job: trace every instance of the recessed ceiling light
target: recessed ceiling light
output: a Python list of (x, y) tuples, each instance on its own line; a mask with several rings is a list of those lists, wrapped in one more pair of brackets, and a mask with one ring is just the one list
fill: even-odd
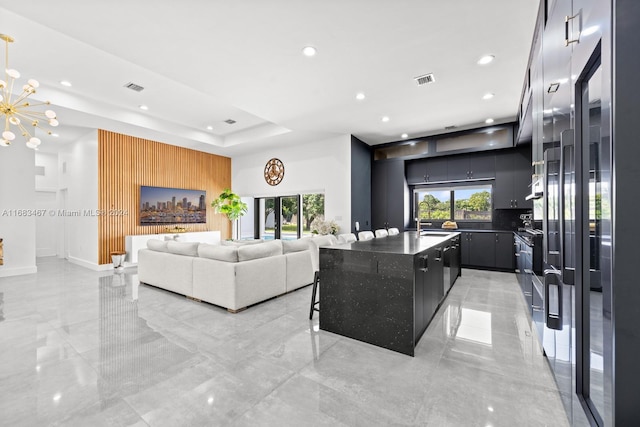
[(146, 105), (139, 105), (139, 108), (142, 110), (146, 110), (144, 111), (148, 110), (148, 106)]
[(360, 92), (361, 93), (357, 93), (356, 98), (358, 100), (364, 100), (365, 98), (365, 94)]
[(305, 56), (310, 57), (314, 56), (317, 52), (316, 48), (312, 46), (305, 46), (302, 51)]
[(485, 120), (485, 123), (490, 124), (494, 122), (494, 119), (490, 118), (489, 118)]
[(485, 65), (491, 63), (495, 58), (495, 56), (493, 55), (486, 55), (482, 57), (477, 61), (477, 64), (481, 65)]
[(401, 138), (405, 139), (408, 138), (408, 134), (407, 133), (403, 133), (401, 136)]
[(205, 129), (209, 130), (213, 130), (213, 127), (211, 126), (207, 126), (207, 128)]
[(388, 116), (385, 116), (381, 118), (382, 122), (388, 122), (390, 120)]
[(484, 100), (488, 100), (494, 97), (495, 95), (492, 93), (485, 93), (487, 94), (483, 95), (482, 99)]
[(60, 84), (66, 87), (70, 87), (72, 86), (71, 82), (70, 82), (66, 80), (62, 80), (61, 82), (60, 80)]

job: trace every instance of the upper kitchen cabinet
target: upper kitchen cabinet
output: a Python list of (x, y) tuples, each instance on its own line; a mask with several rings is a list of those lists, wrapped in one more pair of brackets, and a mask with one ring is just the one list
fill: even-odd
[(435, 182), (440, 182), (447, 181), (447, 159), (443, 157), (436, 157), (432, 158), (427, 158), (408, 161), (406, 165), (406, 176), (408, 184), (413, 184)]
[(462, 180), (495, 178), (495, 156), (493, 152), (481, 152), (471, 154), (452, 156), (448, 158), (447, 169), (448, 181)]
[(495, 161), (496, 165), (495, 184), (493, 196), (494, 209), (533, 209), (533, 201), (524, 199), (531, 191), (531, 146), (525, 146), (522, 148), (515, 149), (496, 153)]
[(372, 230), (390, 227), (398, 227), (400, 231), (404, 231), (405, 221), (405, 213), (409, 207), (405, 205), (408, 200), (408, 190), (405, 179), (405, 165), (403, 160), (384, 160), (373, 162), (372, 173), (371, 197), (372, 203)]
[(571, 29), (573, 25), (571, 1), (555, 1), (547, 20), (542, 39), (542, 57), (543, 77), (542, 139), (543, 149), (559, 146), (562, 133), (572, 127), (572, 116), (573, 106), (571, 89), (576, 76), (572, 76), (571, 69), (571, 54), (577, 35)]

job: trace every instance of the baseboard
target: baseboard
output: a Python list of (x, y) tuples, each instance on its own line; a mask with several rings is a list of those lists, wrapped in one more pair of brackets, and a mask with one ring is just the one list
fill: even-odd
[(56, 256), (57, 254), (56, 250), (55, 249), (47, 248), (36, 248), (36, 257), (43, 257)]
[(0, 269), (0, 277), (7, 277), (37, 273), (37, 266), (28, 267), (8, 268), (3, 265)]
[(90, 269), (94, 271), (105, 271), (113, 269), (113, 264), (99, 264), (91, 262), (71, 256), (69, 256), (68, 261), (74, 264)]

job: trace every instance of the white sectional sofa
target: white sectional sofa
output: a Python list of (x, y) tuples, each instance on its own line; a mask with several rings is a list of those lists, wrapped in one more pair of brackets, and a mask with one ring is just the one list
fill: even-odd
[(138, 274), (140, 282), (144, 283), (227, 308), (231, 312), (237, 312), (251, 305), (294, 290), (313, 283), (314, 272), (318, 269), (319, 246), (337, 244), (337, 239), (333, 236), (320, 236), (290, 241), (276, 240), (251, 244), (242, 244), (242, 242), (225, 242), (219, 245), (191, 242), (166, 241), (151, 239), (147, 242), (147, 248), (138, 251)]

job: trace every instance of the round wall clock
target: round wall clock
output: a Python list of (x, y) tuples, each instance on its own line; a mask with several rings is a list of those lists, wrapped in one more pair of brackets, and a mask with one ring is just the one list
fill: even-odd
[(272, 186), (278, 185), (282, 180), (284, 176), (285, 169), (282, 161), (276, 158), (272, 158), (266, 163), (264, 171), (264, 177), (267, 183)]

